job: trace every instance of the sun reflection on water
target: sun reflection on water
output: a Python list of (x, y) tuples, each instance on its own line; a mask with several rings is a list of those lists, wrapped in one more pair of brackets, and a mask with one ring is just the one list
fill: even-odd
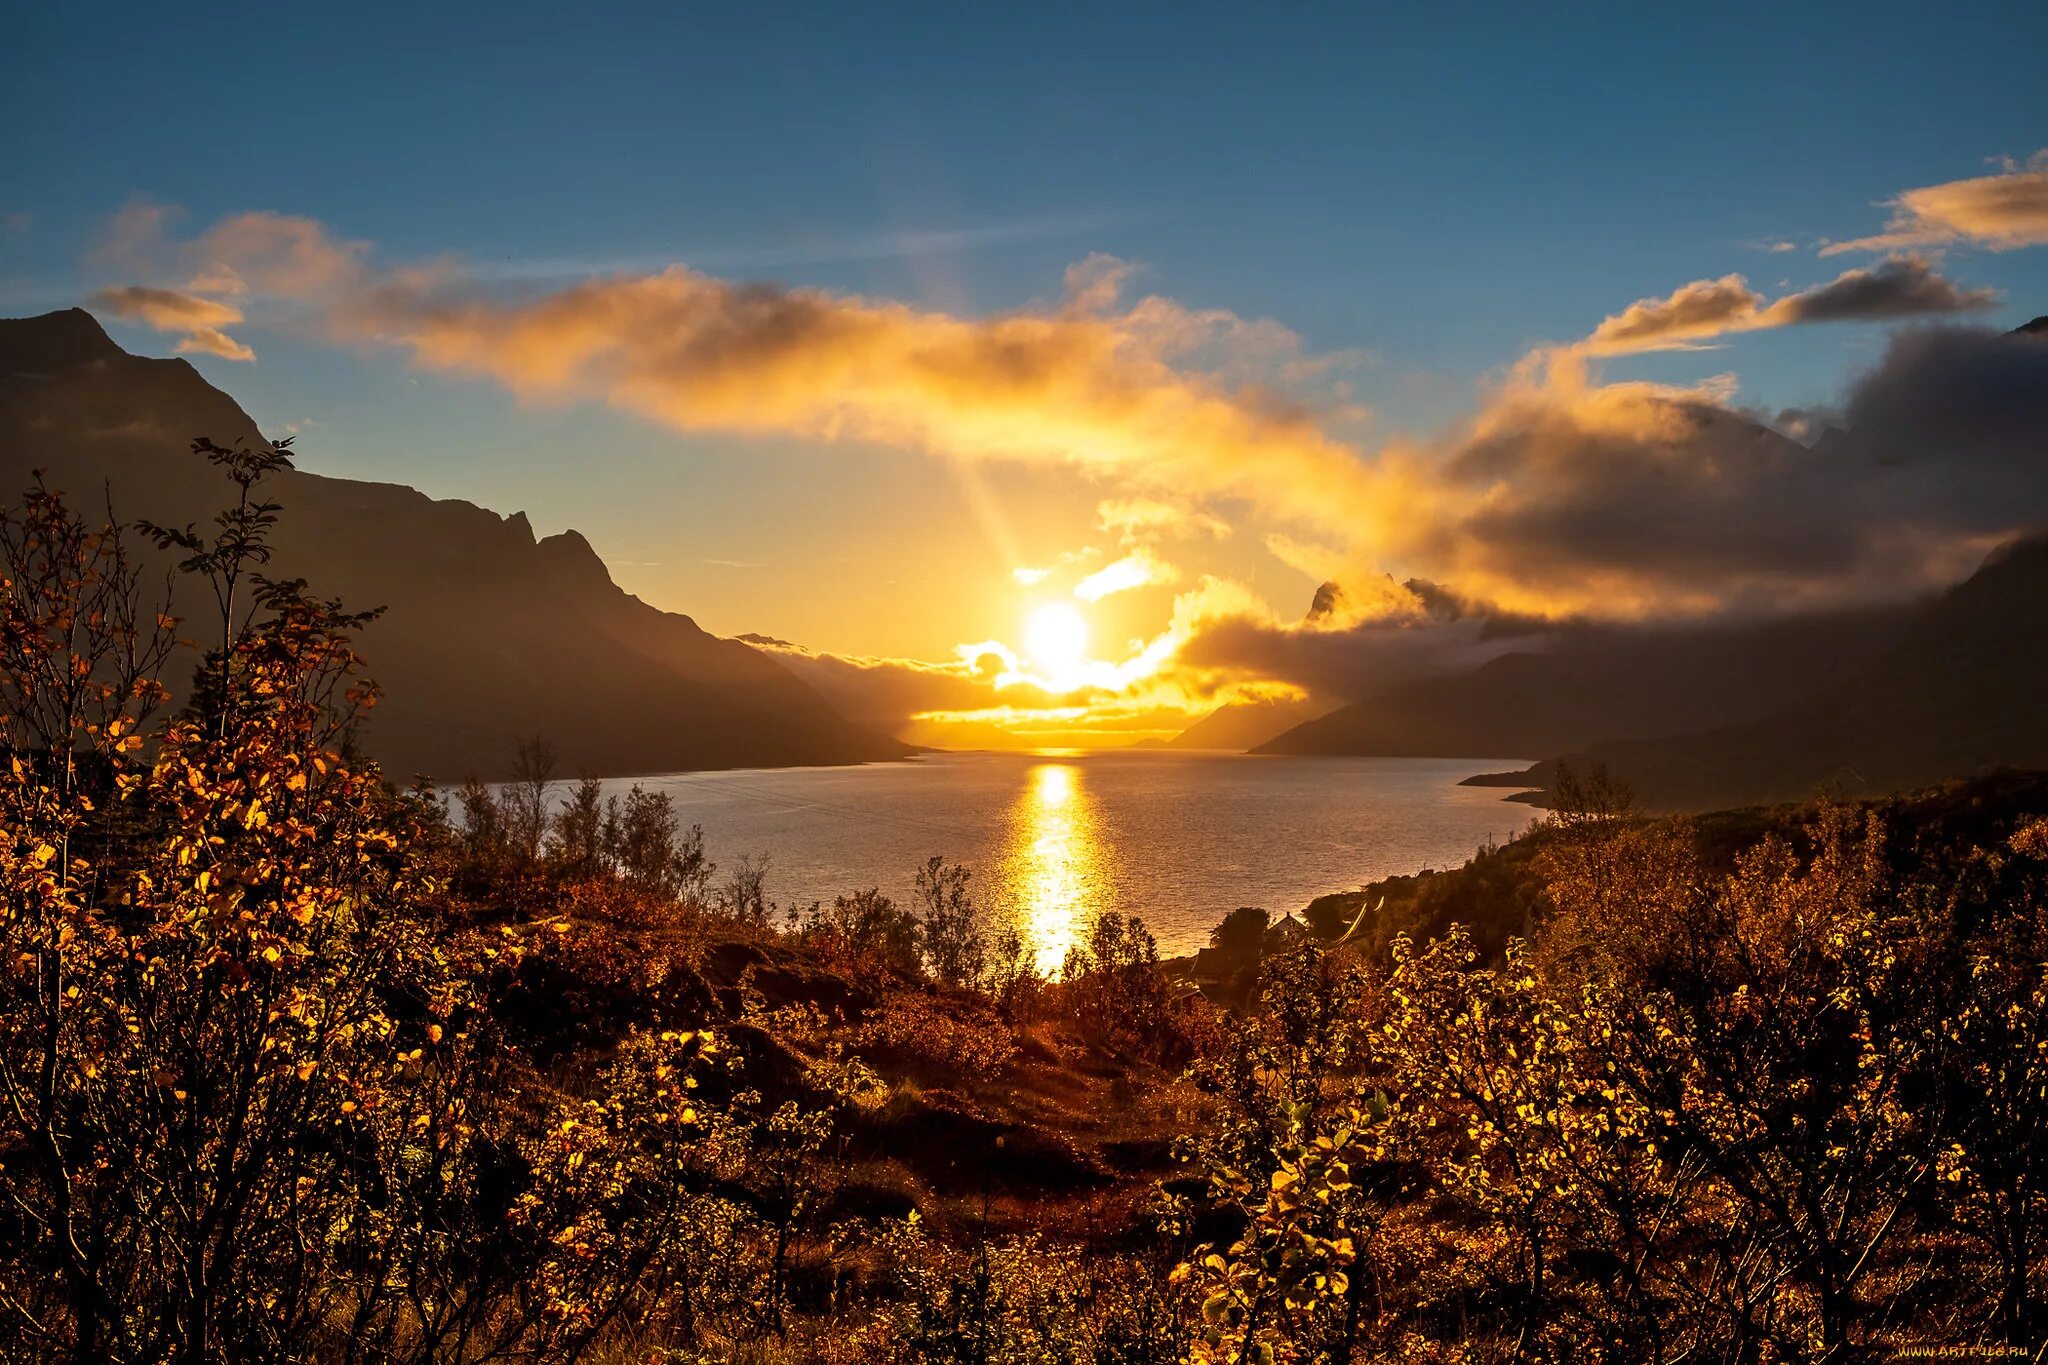
[(1030, 769), (1009, 817), (1010, 836), (1002, 873), (1010, 909), (1041, 973), (1056, 974), (1070, 948), (1101, 909), (1107, 886), (1104, 870), (1105, 857), (1091, 801), (1083, 786), (1081, 767), (1072, 763), (1042, 763)]

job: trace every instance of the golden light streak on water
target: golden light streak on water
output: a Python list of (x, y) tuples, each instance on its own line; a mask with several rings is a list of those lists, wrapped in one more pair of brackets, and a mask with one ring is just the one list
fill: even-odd
[(1041, 973), (1056, 975), (1068, 951), (1103, 909), (1102, 898), (1108, 894), (1104, 848), (1098, 831), (1093, 804), (1084, 786), (1081, 766), (1050, 761), (1031, 768), (1009, 815), (1010, 834), (1002, 881), (1010, 888), (1010, 909)]

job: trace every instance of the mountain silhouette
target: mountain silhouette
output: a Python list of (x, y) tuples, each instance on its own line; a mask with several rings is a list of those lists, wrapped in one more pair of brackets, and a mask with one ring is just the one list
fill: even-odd
[[(905, 756), (906, 746), (851, 724), (779, 663), (741, 642), (714, 637), (685, 615), (662, 611), (619, 589), (588, 542), (574, 531), (537, 539), (523, 512), (506, 517), (463, 501), (433, 499), (411, 488), (292, 471), (277, 476), (269, 492), (286, 509), (276, 532), (272, 577), (300, 577), (352, 607), (387, 607), (358, 643), (387, 699), (371, 714), (364, 745), (397, 778), (421, 771), (442, 779), (502, 775), (515, 739), (538, 734), (556, 746), (564, 773), (616, 774), (730, 767), (852, 763)], [(223, 504), (226, 484), (189, 446), (200, 435), (225, 445), (264, 440), (248, 414), (183, 360), (133, 356), (114, 343), (89, 313), (74, 309), (0, 324), (0, 504), (29, 483), (35, 468), (90, 512), (110, 493), (119, 517), (179, 525), (205, 521)], [(197, 597), (176, 604), (188, 622), (204, 618)]]
[(1220, 707), (1157, 747), (1181, 749), (1245, 752), (1266, 744), (1278, 736), (1320, 716), (1329, 707), (1313, 701), (1242, 701)]
[(1407, 679), (1383, 687), (1357, 702), (1290, 729), (1254, 748), (1259, 754), (1486, 757), (1555, 755), (1608, 739), (1637, 738), (1761, 719), (1780, 707), (1840, 683), (1897, 637), (1911, 613), (1897, 606), (1753, 624), (1716, 627), (1562, 625), (1466, 671)]
[[(1687, 810), (1801, 799), (1824, 793), (1850, 796), (1912, 789), (2001, 768), (2048, 768), (2048, 711), (2041, 682), (2048, 669), (2048, 537), (2021, 541), (1993, 554), (1975, 574), (1924, 608), (1893, 646), (1843, 684), (1751, 724), (1709, 729), (1664, 738), (1597, 744), (1573, 759), (1603, 761), (1654, 810)], [(1547, 786), (1557, 764), (1539, 763), (1526, 774), (1530, 786)]]

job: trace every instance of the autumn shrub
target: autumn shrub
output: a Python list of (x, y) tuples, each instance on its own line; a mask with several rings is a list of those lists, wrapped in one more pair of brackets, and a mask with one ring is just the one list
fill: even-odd
[(1018, 1030), (1029, 1028), (1045, 1010), (1050, 984), (1039, 968), (1037, 955), (1029, 941), (1013, 926), (1005, 926), (990, 939), (983, 989), (1001, 1017)]
[(922, 974), (920, 920), (874, 888), (836, 897), (829, 906), (817, 903), (793, 916), (792, 937), (829, 960), (850, 968), (873, 966), (906, 978)]
[(1094, 919), (1085, 938), (1070, 947), (1061, 969), (1057, 997), (1088, 1040), (1107, 1050), (1160, 1059), (1182, 1056), (1182, 1041), (1175, 1032), (1168, 986), (1160, 971), (1157, 943), (1139, 918), (1106, 911)]
[[(1328, 1012), (1305, 972), (1251, 1017), (1237, 1046), (1203, 1061), (1196, 1078), (1223, 1102), (1222, 1123), (1193, 1145), (1212, 1175), (1209, 1208), (1235, 1212), (1242, 1229), (1199, 1250), (1180, 1271), (1203, 1300), (1193, 1359), (1836, 1360), (1917, 1344), (1971, 1342), (2034, 1349), (2042, 1328), (2043, 1202), (2035, 1137), (2048, 1113), (2043, 1074), (2048, 845), (2036, 821), (1958, 862), (1901, 858), (1875, 816), (1823, 805), (1795, 832), (1763, 836), (1720, 874), (1705, 871), (1685, 823), (1646, 826), (1602, 816), (1562, 831), (1541, 860), (1556, 918), (1494, 955), (1459, 930), (1424, 943), (1396, 940), (1383, 978)], [(1344, 1041), (1298, 1050), (1334, 1021)]]
[[(558, 917), (565, 905), (630, 928), (692, 933), (715, 904), (756, 924), (765, 923), (767, 906), (760, 894), (762, 871), (746, 861), (718, 894), (711, 887), (717, 868), (706, 854), (702, 826), (682, 827), (669, 794), (634, 785), (623, 795), (604, 795), (596, 778), (581, 779), (558, 800), (546, 748), (537, 740), (519, 744), (514, 765), (527, 776), (497, 789), (471, 778), (455, 794), (456, 821), (448, 845), (456, 854), (453, 885), (485, 917)], [(734, 880), (753, 894), (736, 913), (730, 891)]]
[(153, 528), (154, 537), (219, 607), (184, 709), (157, 719), (178, 659), (171, 618), (151, 602), (121, 526), (89, 523), (41, 488), (0, 523), (0, 696), (5, 698), (0, 921), (0, 1185), (6, 1210), (0, 1256), (0, 1357), (11, 1361), (572, 1360), (661, 1318), (688, 1229), (681, 1216), (687, 1161), (702, 1127), (693, 1074), (714, 1041), (696, 1032), (628, 1029), (572, 1094), (550, 1088), (505, 1045), (485, 987), (524, 957), (524, 942), (447, 914), (446, 831), (435, 806), (392, 791), (352, 747), (353, 722), (374, 701), (349, 639), (368, 618), (261, 574), (278, 508), (261, 495), (265, 476), (289, 463), (281, 450), (225, 450), (198, 446), (229, 477), (234, 501), (209, 530)]
[(932, 1235), (915, 1218), (883, 1227), (876, 1241), (884, 1256), (890, 1293), (858, 1338), (866, 1359), (956, 1365), (1031, 1365), (1045, 1361), (1091, 1362), (1095, 1365), (1166, 1365), (1180, 1360), (1195, 1316), (1187, 1287), (1171, 1277), (1171, 1235), (1159, 1232), (1157, 1245), (1168, 1255), (1117, 1255), (1038, 1237), (978, 1238), (963, 1246)]
[(919, 950), (927, 970), (934, 980), (953, 988), (970, 989), (981, 986), (986, 969), (987, 945), (969, 889), (970, 873), (966, 867), (946, 862), (936, 855), (917, 871), (915, 904)]
[(860, 1054), (935, 1064), (944, 1068), (985, 1078), (997, 1076), (1016, 1054), (1017, 1048), (1011, 1029), (1002, 1019), (973, 1010), (964, 1010), (932, 996), (915, 992), (891, 992), (846, 1035), (846, 1047)]
[(1261, 961), (1254, 1007), (1244, 1015), (1211, 1020), (1207, 1028), (1190, 1018), (1181, 1030), (1197, 1048), (1187, 1076), (1219, 1106), (1212, 1123), (1183, 1137), (1182, 1148), (1206, 1168), (1246, 1172), (1256, 1181), (1266, 1179), (1290, 1135), (1326, 1107), (1352, 1102), (1359, 1088), (1360, 1042), (1366, 1031), (1365, 1000), (1369, 982), (1362, 964), (1353, 956), (1308, 943)]

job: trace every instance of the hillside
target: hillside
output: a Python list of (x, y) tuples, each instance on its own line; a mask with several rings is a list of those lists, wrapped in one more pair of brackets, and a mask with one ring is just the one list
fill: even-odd
[(1239, 702), (1220, 707), (1164, 743), (1161, 747), (1177, 749), (1243, 752), (1255, 749), (1283, 734), (1326, 713), (1328, 707), (1312, 701), (1275, 702)]
[(1907, 608), (1882, 608), (1751, 625), (1704, 628), (1565, 627), (1541, 650), (1515, 649), (1463, 673), (1406, 680), (1278, 736), (1253, 750), (1268, 754), (1483, 757), (1502, 754), (1541, 755), (1572, 751), (1602, 740), (1644, 738), (1680, 730), (1739, 724), (1761, 719), (1782, 707), (1840, 684), (1894, 641), (1910, 614)]
[[(293, 472), (277, 478), (272, 494), (284, 507), (273, 574), (304, 577), (353, 606), (387, 606), (360, 645), (391, 701), (374, 713), (365, 743), (394, 774), (425, 772), (443, 779), (500, 775), (515, 738), (538, 734), (555, 744), (564, 770), (603, 773), (859, 762), (904, 756), (905, 746), (851, 724), (779, 664), (745, 644), (712, 636), (685, 615), (660, 610), (620, 590), (591, 546), (573, 530), (538, 540), (523, 513), (505, 517), (463, 501), (435, 500), (407, 487)], [(124, 351), (82, 310), (0, 322), (0, 478), (9, 497), (40, 467), (78, 502), (93, 503), (110, 487), (120, 517), (175, 524), (202, 521), (218, 508), (222, 484), (188, 445), (198, 435), (226, 444), (263, 439), (249, 415), (183, 360), (137, 357)], [(198, 603), (180, 603), (181, 616), (196, 617)]]
[[(1480, 852), (1462, 866), (1387, 877), (1362, 888), (1319, 896), (1299, 913), (1325, 939), (1342, 937), (1366, 907), (1371, 910), (1347, 944), (1368, 956), (1383, 956), (1397, 936), (1424, 942), (1462, 926), (1485, 955), (1497, 954), (1510, 937), (1540, 933), (1553, 910), (1544, 893), (1543, 864), (1572, 834), (1541, 823), (1517, 839)], [(1894, 834), (1886, 848), (1887, 861), (1902, 872), (1918, 861), (1940, 866), (1961, 865), (1971, 847), (1993, 847), (2008, 839), (2018, 826), (2048, 807), (2048, 771), (2006, 771), (1913, 788), (1856, 802), (1861, 813), (1881, 819)], [(1715, 878), (1734, 872), (1738, 856), (1769, 835), (1794, 839), (1815, 814), (1812, 805), (1763, 804), (1628, 821), (1630, 826), (1680, 834)]]
[[(1799, 799), (1825, 790), (1849, 796), (1906, 789), (2001, 768), (2048, 768), (2048, 708), (2042, 704), (2044, 670), (2048, 670), (2048, 539), (2032, 539), (1995, 553), (1975, 574), (1923, 610), (1895, 646), (1839, 687), (1751, 724), (1693, 731), (1667, 738), (1596, 744), (1578, 757), (1606, 763), (1652, 809), (1680, 810)], [(1531, 785), (1544, 785), (1555, 765), (1547, 761), (1529, 770)]]

